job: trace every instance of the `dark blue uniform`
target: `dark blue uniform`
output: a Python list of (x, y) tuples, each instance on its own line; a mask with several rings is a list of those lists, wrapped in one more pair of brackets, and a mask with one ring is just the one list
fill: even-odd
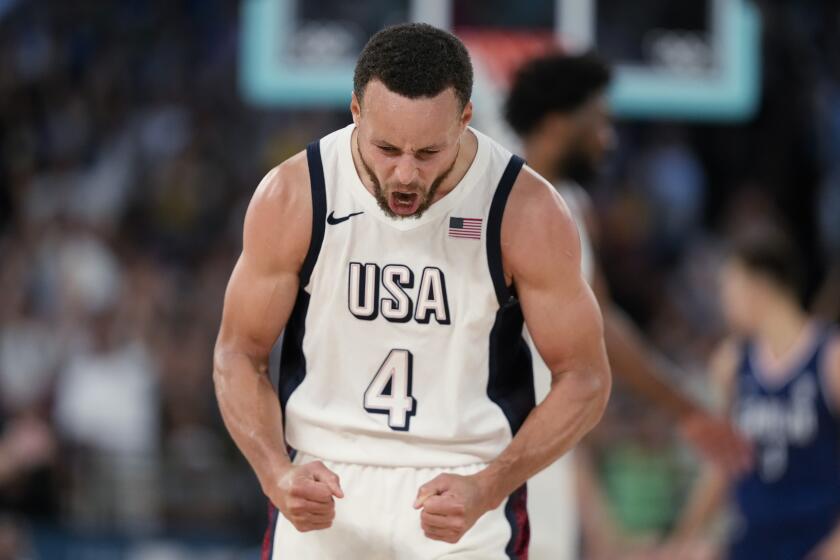
[(804, 358), (778, 383), (771, 382), (758, 371), (752, 343), (745, 343), (736, 379), (735, 421), (755, 446), (756, 464), (753, 470), (737, 482), (734, 488), (734, 499), (739, 516), (729, 553), (730, 560), (801, 560), (835, 527), (840, 513), (840, 426), (825, 394), (822, 367), (830, 332), (820, 327), (814, 343)]

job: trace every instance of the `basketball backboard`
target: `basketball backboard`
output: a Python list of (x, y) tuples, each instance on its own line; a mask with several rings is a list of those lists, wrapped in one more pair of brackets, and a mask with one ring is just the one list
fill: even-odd
[(241, 89), (247, 101), (264, 106), (343, 106), (349, 102), (354, 61), (370, 34), (387, 25), (407, 21), (423, 21), (456, 32), (469, 47), (477, 70), (476, 94), (500, 94), (517, 65), (533, 54), (553, 48), (571, 51), (595, 48), (615, 65), (615, 79), (609, 94), (614, 112), (623, 117), (713, 120), (746, 119), (756, 108), (759, 92), (759, 16), (749, 0), (696, 0), (688, 3), (663, 0), (527, 0), (515, 3), (503, 0), (372, 0), (351, 3), (338, 0), (244, 0), (242, 8), (242, 38), (240, 64)]

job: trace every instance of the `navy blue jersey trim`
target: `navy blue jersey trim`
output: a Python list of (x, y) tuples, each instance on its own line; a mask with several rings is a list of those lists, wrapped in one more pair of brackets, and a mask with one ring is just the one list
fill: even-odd
[(523, 337), (524, 320), (519, 300), (511, 299), (497, 311), (495, 321), (489, 336), (489, 365), (487, 394), (491, 401), (498, 405), (508, 420), (512, 434), (516, 434), (530, 412), (536, 405), (531, 351)]
[(523, 335), (524, 319), (520, 303), (515, 297), (514, 290), (506, 285), (502, 263), (501, 240), (501, 223), (508, 197), (525, 160), (513, 154), (501, 178), (492, 201), (488, 219), (487, 236), (487, 253), (490, 272), (499, 305), (488, 342), (489, 364), (487, 392), (489, 399), (498, 405), (508, 420), (512, 434), (516, 434), (530, 412), (536, 404), (531, 353)]
[(527, 560), (530, 541), (530, 527), (527, 506), (527, 485), (524, 484), (510, 495), (505, 506), (505, 516), (511, 528), (511, 536), (505, 549), (506, 554), (510, 560)]
[(310, 180), (312, 204), (312, 228), (310, 245), (299, 275), (302, 288), (308, 285), (311, 274), (317, 260), (324, 237), (326, 214), (326, 190), (319, 141), (315, 141), (307, 146), (307, 157)]
[(276, 531), (277, 519), (279, 512), (275, 506), (268, 499), (268, 518), (266, 531), (265, 531), (262, 544), (260, 560), (272, 560), (274, 547), (274, 539)]
[(297, 299), (284, 332), (280, 361), (280, 370), (278, 391), (285, 424), (285, 411), (287, 403), (292, 394), (303, 381), (306, 374), (306, 358), (303, 351), (303, 341), (305, 333), (305, 322), (310, 300), (309, 294), (305, 292), (301, 286), (299, 290)]
[(525, 162), (520, 156), (512, 155), (496, 189), (489, 212), (487, 228), (487, 256), (490, 273), (499, 304), (504, 305), (513, 295), (512, 290), (506, 286), (502, 263), (501, 240), (501, 228), (504, 211), (510, 192), (521, 169)]

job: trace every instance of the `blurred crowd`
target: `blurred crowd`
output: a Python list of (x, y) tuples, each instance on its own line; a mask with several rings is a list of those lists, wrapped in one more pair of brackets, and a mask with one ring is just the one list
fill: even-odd
[[(267, 111), (247, 107), (237, 93), (238, 2), (231, 0), (151, 0), (71, 2), (0, 0), (0, 559), (21, 544), (23, 524), (139, 534), (201, 532), (256, 542), (264, 524), (264, 501), (247, 466), (224, 432), (211, 389), (212, 352), (225, 285), (239, 250), (242, 218), (251, 193), (265, 171), (315, 138), (349, 121), (348, 111)], [(810, 298), (822, 293), (830, 308), (836, 297), (821, 292), (830, 267), (840, 254), (840, 9), (833, 2), (761, 1), (764, 22), (763, 98), (757, 116), (741, 125), (620, 122), (620, 147), (592, 195), (603, 224), (600, 240), (603, 262), (615, 296), (680, 368), (674, 370), (702, 394), (704, 365), (723, 328), (715, 304), (714, 275), (720, 239), (733, 225), (756, 219), (778, 220), (792, 228), (809, 263)], [(601, 474), (618, 518), (632, 531), (656, 533), (672, 522), (685, 477), (684, 459), (644, 406), (619, 399), (599, 434)], [(619, 419), (628, 415), (641, 420), (630, 429)]]
[(266, 507), (253, 480), (223, 433), (211, 386), (212, 351), (226, 281), (237, 253), (240, 226), (250, 192), (270, 162), (286, 154), (269, 155), (253, 114), (238, 101), (235, 76), (237, 3), (205, 1), (197, 2), (0, 2), (0, 395), (3, 435), (0, 441), (0, 501), (6, 511), (32, 520), (137, 533), (163, 530), (245, 532), (257, 541)]

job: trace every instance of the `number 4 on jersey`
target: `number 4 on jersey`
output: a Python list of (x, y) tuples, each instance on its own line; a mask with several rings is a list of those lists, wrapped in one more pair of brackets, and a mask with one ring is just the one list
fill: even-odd
[(413, 355), (408, 350), (400, 349), (393, 349), (389, 353), (372, 380), (364, 394), (364, 409), (370, 413), (387, 414), (389, 427), (394, 430), (401, 431), (408, 431), (410, 419), (416, 412), (416, 399), (411, 395), (412, 385)]

